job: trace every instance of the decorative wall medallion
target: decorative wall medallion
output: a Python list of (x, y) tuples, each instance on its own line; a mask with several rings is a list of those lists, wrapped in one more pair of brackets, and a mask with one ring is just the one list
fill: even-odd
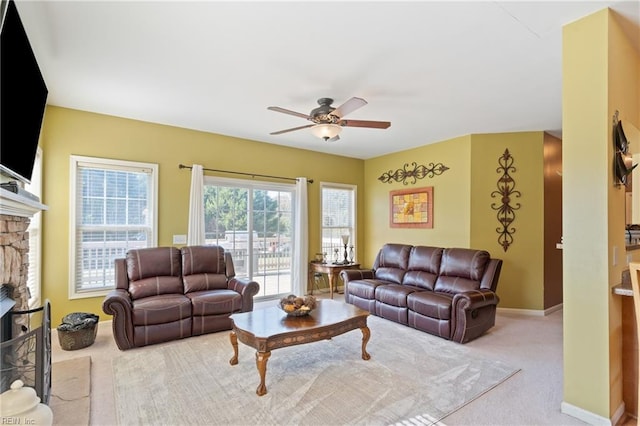
[(627, 185), (630, 181), (630, 176), (632, 172), (637, 165), (631, 165), (632, 160), (629, 151), (629, 142), (627, 139), (622, 126), (622, 122), (619, 118), (619, 111), (616, 110), (613, 117), (613, 122), (612, 124), (613, 130), (614, 162), (614, 167), (615, 185)]
[(514, 159), (506, 148), (504, 152), (498, 160), (500, 166), (495, 170), (502, 175), (497, 182), (498, 190), (491, 192), (491, 198), (500, 197), (501, 204), (493, 203), (491, 205), (492, 209), (497, 210), (497, 219), (501, 226), (495, 229), (499, 235), (498, 242), (502, 247), (505, 252), (513, 242), (513, 235), (517, 230), (511, 226), (515, 218), (515, 211), (521, 207), (520, 203), (511, 204), (512, 197), (520, 198), (521, 194), (520, 191), (514, 190), (515, 182), (510, 173), (514, 173), (517, 169), (513, 167)]
[(413, 169), (408, 170), (409, 164), (405, 163), (403, 169), (397, 169), (395, 172), (391, 170), (382, 174), (378, 179), (379, 180), (384, 183), (391, 183), (392, 181), (401, 182), (405, 185), (409, 184), (408, 180), (412, 178), (412, 184), (416, 183), (418, 179), (422, 179), (426, 177), (432, 178), (437, 175), (440, 175), (450, 168), (440, 163), (435, 164), (430, 162), (428, 166), (423, 165), (419, 165), (415, 162), (411, 162)]

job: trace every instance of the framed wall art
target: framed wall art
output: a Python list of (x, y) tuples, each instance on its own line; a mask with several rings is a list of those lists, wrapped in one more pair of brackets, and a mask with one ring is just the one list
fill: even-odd
[(433, 228), (433, 186), (420, 188), (396, 190), (390, 191), (390, 227), (395, 228)]

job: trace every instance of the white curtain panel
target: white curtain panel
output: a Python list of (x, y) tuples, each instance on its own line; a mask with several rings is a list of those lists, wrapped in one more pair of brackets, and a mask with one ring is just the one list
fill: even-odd
[(299, 176), (296, 180), (296, 206), (294, 222), (295, 231), (294, 232), (294, 244), (295, 250), (293, 250), (293, 293), (300, 296), (305, 294), (307, 290), (308, 272), (308, 210), (307, 187), (307, 179)]
[(205, 244), (204, 204), (204, 189), (203, 166), (194, 164), (192, 168), (190, 195), (189, 216), (187, 243), (189, 245), (201, 245)]

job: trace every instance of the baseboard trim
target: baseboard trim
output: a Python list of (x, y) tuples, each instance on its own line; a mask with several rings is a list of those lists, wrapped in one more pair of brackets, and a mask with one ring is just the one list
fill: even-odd
[(561, 404), (561, 412), (576, 418), (587, 423), (587, 424), (597, 426), (615, 426), (625, 413), (625, 406), (623, 401), (615, 412), (613, 418), (611, 419), (606, 418), (563, 401)]
[(624, 401), (622, 401), (618, 408), (615, 412), (613, 417), (611, 421), (612, 425), (616, 425), (622, 420), (624, 416), (626, 411), (626, 407)]
[(512, 314), (528, 316), (546, 316), (563, 309), (563, 305), (562, 303), (549, 308), (542, 310), (523, 309), (515, 308), (504, 308), (498, 307), (497, 310), (498, 313), (508, 314)]
[(551, 307), (544, 310), (544, 314), (545, 316), (561, 310), (563, 309), (563, 303), (561, 303)]

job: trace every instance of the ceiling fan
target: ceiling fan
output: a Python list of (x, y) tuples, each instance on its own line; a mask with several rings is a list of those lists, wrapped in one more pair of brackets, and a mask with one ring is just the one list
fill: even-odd
[(391, 123), (386, 121), (350, 120), (343, 119), (346, 115), (367, 104), (364, 99), (356, 97), (352, 97), (337, 108), (331, 106), (333, 99), (329, 98), (320, 98), (317, 102), (319, 106), (312, 110), (308, 115), (275, 106), (269, 106), (267, 109), (274, 111), (296, 116), (310, 121), (314, 124), (309, 124), (302, 126), (291, 128), (270, 133), (272, 135), (277, 135), (293, 131), (309, 128), (314, 135), (327, 141), (337, 141), (342, 127), (356, 127), (385, 129), (390, 127)]

